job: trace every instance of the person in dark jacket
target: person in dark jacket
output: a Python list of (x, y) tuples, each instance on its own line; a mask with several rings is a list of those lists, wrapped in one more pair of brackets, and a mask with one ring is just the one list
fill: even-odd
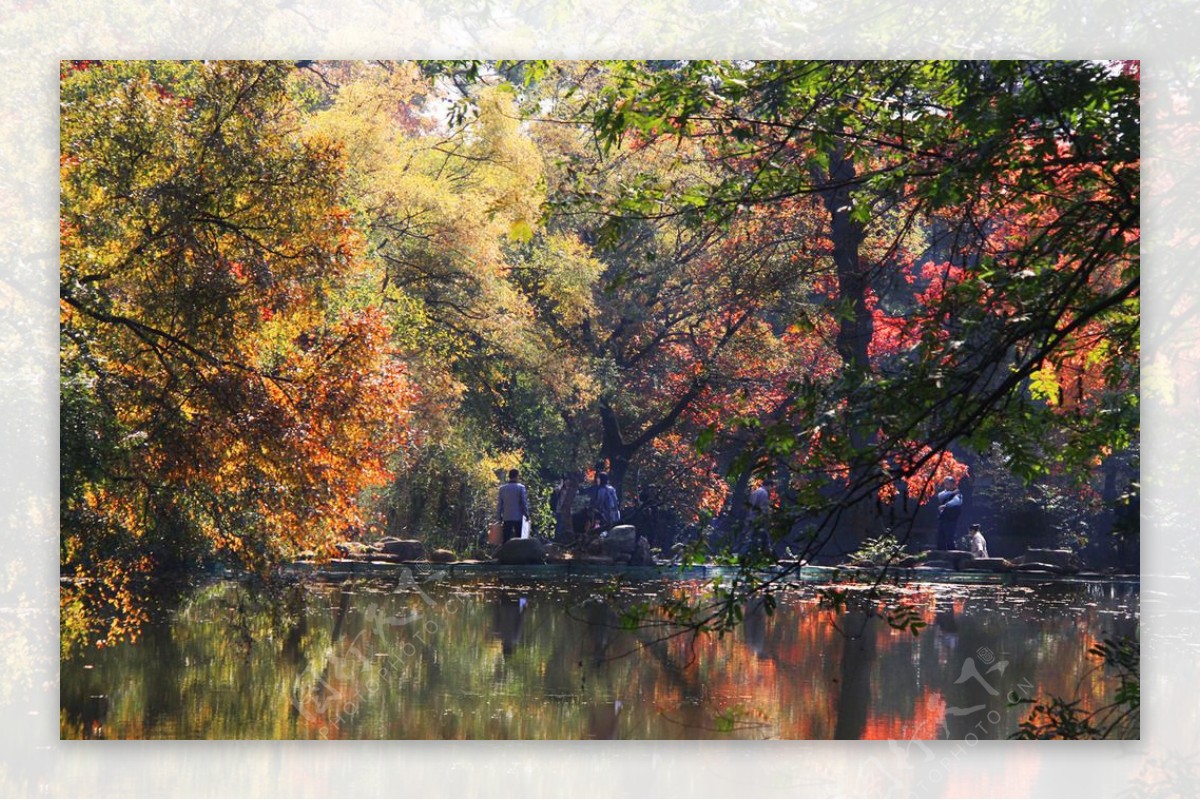
[(503, 525), (503, 543), (521, 536), (522, 521), (529, 519), (529, 507), (526, 487), (519, 482), (519, 471), (514, 468), (509, 471), (508, 482), (501, 486), (498, 493), (497, 513)]
[(594, 508), (598, 522), (602, 528), (612, 527), (620, 520), (619, 505), (615, 488), (608, 483), (609, 479), (607, 473), (601, 471), (597, 476), (598, 483), (594, 499)]
[(938, 550), (953, 550), (956, 546), (956, 530), (963, 503), (962, 493), (957, 489), (955, 478), (948, 476), (943, 479), (943, 490), (937, 493), (938, 515)]

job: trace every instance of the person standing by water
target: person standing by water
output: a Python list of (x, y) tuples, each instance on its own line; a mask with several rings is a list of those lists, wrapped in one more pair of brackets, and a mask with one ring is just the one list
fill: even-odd
[(938, 513), (938, 542), (937, 546), (939, 550), (954, 550), (956, 545), (956, 531), (958, 520), (962, 510), (963, 498), (953, 477), (948, 476), (943, 479), (943, 490), (937, 493)]
[(577, 481), (573, 473), (564, 473), (555, 508), (556, 529), (555, 533), (556, 539), (561, 539), (573, 531), (572, 514), (578, 487)]
[(620, 520), (619, 505), (615, 488), (609, 484), (608, 474), (600, 471), (597, 476), (597, 485), (594, 500), (594, 507), (599, 525), (604, 528), (610, 528)]
[(548, 505), (552, 516), (555, 520), (555, 530), (557, 533), (558, 523), (558, 508), (560, 496), (565, 484), (565, 473), (556, 479), (552, 487)]
[(989, 557), (988, 553), (986, 540), (981, 531), (981, 526), (978, 524), (972, 524), (969, 529), (966, 542), (967, 548), (975, 559), (984, 559)]
[(769, 550), (771, 545), (767, 518), (771, 509), (770, 491), (775, 487), (775, 481), (771, 479), (764, 479), (750, 494), (747, 502), (748, 508), (746, 519), (748, 531), (748, 546), (750, 550)]
[(520, 537), (523, 520), (529, 519), (529, 507), (526, 487), (519, 482), (519, 471), (514, 468), (508, 472), (508, 482), (500, 486), (498, 495), (497, 513), (502, 523), (503, 529), (503, 542), (507, 542), (511, 539)]

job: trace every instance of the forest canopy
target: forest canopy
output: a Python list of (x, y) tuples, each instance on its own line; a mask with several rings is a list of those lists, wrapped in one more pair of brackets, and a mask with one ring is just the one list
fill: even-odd
[(771, 533), (807, 556), (848, 552), (885, 530), (913, 533), (921, 506), (947, 474), (991, 485), (994, 517), (1024, 501), (1042, 509), (1047, 544), (1112, 546), (1117, 508), (1136, 489), (1138, 444), (1139, 69), (1135, 61), (116, 62), (72, 61), (61, 64), (61, 563), (76, 588), (63, 594), (64, 620), (109, 637), (136, 629), (144, 578), (219, 562), (259, 571), (304, 553), (329, 557), (338, 542), (388, 534), (471, 552), (493, 514), (498, 473), (519, 467), (533, 499), (535, 530), (551, 532), (550, 487), (565, 473), (606, 471), (635, 524), (658, 526), (658, 544), (700, 540), (719, 550), (735, 537), (754, 481), (774, 479), (778, 510)]

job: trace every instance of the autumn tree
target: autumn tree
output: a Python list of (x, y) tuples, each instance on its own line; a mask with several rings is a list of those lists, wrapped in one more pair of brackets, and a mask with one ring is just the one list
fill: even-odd
[[(400, 363), (392, 357), (389, 322), (361, 289), (376, 280), (340, 196), (344, 154), (326, 138), (303, 135), (288, 87), (294, 68), (288, 63), (220, 62), (200, 63), (66, 63), (62, 66), (61, 171), (62, 567), (106, 601), (132, 614), (137, 575), (191, 567), (209, 553), (255, 569), (305, 549), (328, 551), (337, 537), (365, 522), (357, 501), (361, 490), (388, 480), (386, 458), (404, 443), (403, 412), (414, 398)], [(63, 617), (85, 615), (84, 594), (66, 593)]]
[[(461, 77), (448, 64), (390, 64), (358, 69), (349, 77), (342, 66), (315, 64), (330, 100), (311, 118), (311, 127), (344, 143), (349, 163), (348, 199), (371, 248), (387, 267), (380, 289), (392, 313), (398, 344), (425, 391), (417, 409), (422, 424), (397, 479), (396, 524), (425, 535), (447, 528), (453, 537), (482, 522), (463, 506), (490, 507), (494, 467), (522, 466), (534, 478), (604, 460), (619, 487), (631, 465), (643, 468), (657, 486), (669, 486), (682, 507), (696, 508), (695, 497), (716, 511), (723, 494), (712, 456), (697, 453), (690, 443), (706, 418), (720, 417), (723, 397), (741, 396), (744, 405), (762, 399), (748, 388), (755, 380), (781, 383), (788, 366), (776, 358), (785, 324), (763, 322), (766, 308), (780, 310), (799, 284), (789, 262), (806, 243), (794, 219), (761, 219), (732, 236), (715, 228), (698, 234), (677, 223), (645, 224), (613, 240), (603, 232), (603, 218), (557, 214), (555, 209), (583, 181), (614, 185), (640, 169), (672, 167), (671, 153), (635, 147), (601, 164), (592, 160), (585, 131), (555, 119), (521, 122), (531, 108), (563, 102), (567, 90), (586, 88), (586, 69), (566, 67), (562, 86), (513, 87), (500, 72)], [(682, 185), (700, 179), (693, 171), (679, 177)], [(758, 234), (776, 224), (782, 232), (773, 237)]]
[[(677, 196), (701, 198), (713, 176), (700, 141), (653, 141), (651, 137), (634, 137), (605, 153), (596, 151), (594, 132), (573, 122), (581, 107), (602, 91), (608, 79), (606, 67), (586, 64), (525, 65), (520, 69), (531, 131), (546, 158), (548, 193), (544, 231), (533, 239), (516, 281), (530, 302), (539, 325), (555, 340), (557, 353), (590, 369), (595, 400), (567, 414), (572, 428), (592, 430), (599, 458), (629, 502), (651, 485), (684, 508), (720, 511), (727, 489), (717, 470), (721, 453), (696, 451), (694, 437), (720, 419), (746, 413), (780, 398), (797, 365), (783, 355), (782, 342), (806, 286), (805, 273), (811, 234), (805, 214), (773, 214), (771, 209), (733, 225), (691, 225), (677, 217), (622, 219), (586, 209), (588, 199), (614, 195), (652, 175), (666, 181)], [(561, 274), (587, 275), (587, 281), (562, 282)], [(565, 289), (571, 314), (563, 315)]]
[[(605, 93), (590, 106), (590, 121), (603, 142), (615, 149), (631, 138), (710, 143), (717, 179), (699, 191), (681, 192), (649, 172), (602, 202), (621, 219), (737, 220), (753, 208), (818, 197), (827, 213), (832, 291), (823, 305), (837, 320), (836, 345), (844, 370), (831, 380), (813, 381), (797, 394), (787, 421), (764, 432), (761, 446), (739, 468), (788, 463), (794, 474), (835, 474), (850, 479), (832, 496), (811, 479), (799, 487), (798, 508), (832, 523), (887, 484), (915, 476), (956, 443), (1003, 450), (1010, 469), (1031, 479), (1046, 472), (1051, 462), (1078, 473), (1136, 436), (1136, 368), (1138, 197), (1137, 88), (1135, 77), (1115, 65), (1077, 62), (680, 62), (674, 65), (619, 63)], [(1082, 352), (1094, 354), (1093, 402), (1074, 407), (1069, 425), (1047, 400), (1060, 386), (1055, 365)], [(904, 326), (885, 319), (889, 307), (910, 309)], [(909, 284), (909, 299), (879, 292)]]
[(461, 548), (472, 547), (494, 504), (495, 472), (519, 465), (540, 490), (542, 466), (560, 447), (555, 431), (556, 407), (571, 405), (580, 380), (577, 368), (550, 369), (553, 355), (532, 325), (529, 307), (515, 285), (512, 249), (531, 238), (541, 219), (542, 159), (533, 142), (521, 131), (510, 86), (473, 87), (471, 115), (450, 121), (456, 89), (432, 68), (409, 62), (349, 65), (319, 62), (311, 65), (310, 89), (322, 97), (306, 125), (343, 144), (347, 159), (346, 201), (370, 251), (382, 267), (375, 290), (393, 325), (394, 343), (423, 392), (412, 409), (416, 428), (409, 447), (396, 455), (397, 476), (387, 498), (390, 532), (436, 540)]

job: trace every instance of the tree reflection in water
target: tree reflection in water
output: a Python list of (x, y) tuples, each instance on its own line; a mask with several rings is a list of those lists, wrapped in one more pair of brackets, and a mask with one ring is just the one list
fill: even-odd
[(664, 636), (661, 628), (622, 626), (624, 604), (648, 599), (666, 584), (632, 584), (612, 592), (590, 581), (459, 580), (400, 587), (368, 583), (294, 586), (273, 599), (251, 597), (237, 584), (219, 583), (199, 589), (132, 644), (86, 651), (62, 663), (61, 730), (66, 738), (525, 738), (529, 739), (656, 738), (1002, 738), (1017, 728), (1021, 712), (1005, 700), (1011, 691), (1082, 698), (1086, 705), (1102, 704), (1113, 689), (1087, 650), (1105, 637), (1137, 633), (1137, 585), (1054, 587), (919, 587), (906, 592), (929, 626), (917, 636), (890, 628), (864, 604), (834, 613), (817, 607), (812, 586), (784, 591), (773, 614), (751, 602), (738, 629), (723, 636)]

